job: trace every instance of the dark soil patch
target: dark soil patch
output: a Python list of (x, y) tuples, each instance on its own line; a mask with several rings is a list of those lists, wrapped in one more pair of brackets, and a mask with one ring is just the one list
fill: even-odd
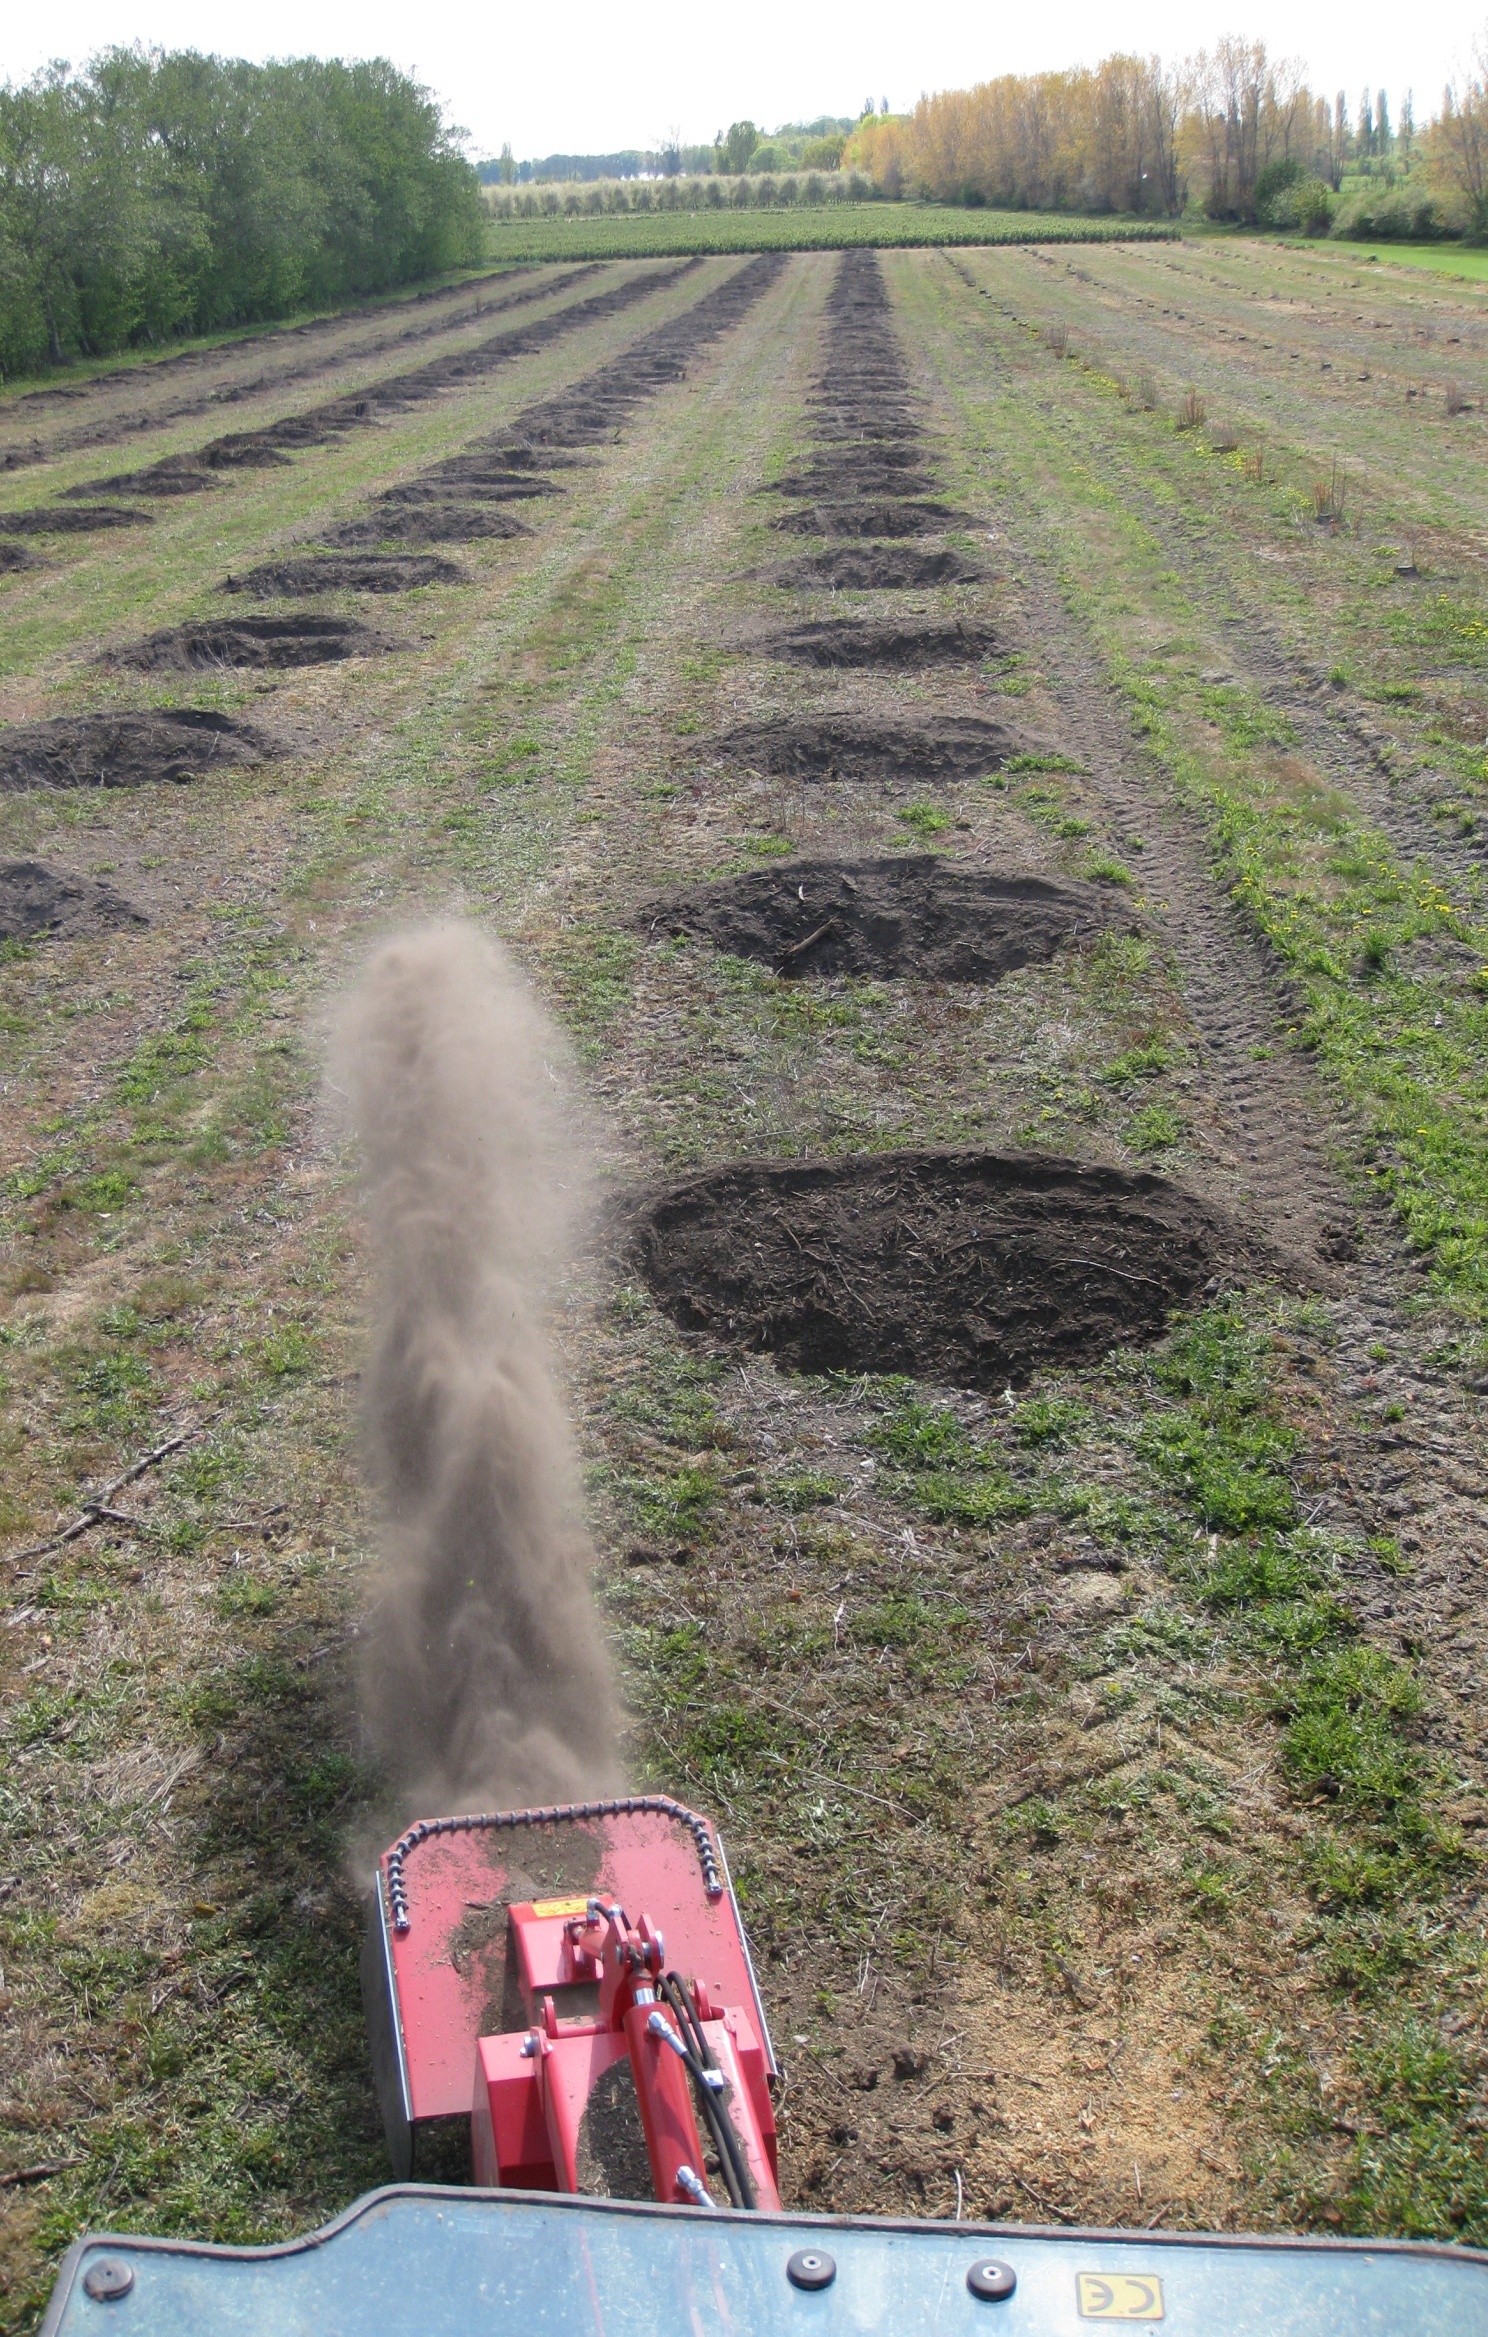
[(835, 403), (821, 411), (814, 433), (818, 441), (825, 444), (861, 444), (878, 447), (904, 446), (911, 459), (918, 459), (909, 443), (923, 437), (922, 425), (906, 413), (896, 413), (876, 402), (872, 409), (860, 411)]
[(915, 670), (931, 666), (977, 664), (998, 653), (1004, 647), (992, 626), (952, 621), (906, 620), (864, 621), (832, 619), (804, 624), (774, 635), (757, 645), (759, 652), (776, 660), (822, 668), (855, 668)]
[(143, 671), (190, 671), (223, 667), (292, 668), (391, 651), (400, 644), (353, 619), (287, 613), (200, 622), (163, 630), (112, 656), (109, 662)]
[(988, 984), (1020, 966), (1047, 962), (1062, 948), (1086, 946), (1113, 924), (1130, 929), (1136, 922), (1124, 905), (1096, 886), (968, 868), (929, 854), (867, 861), (816, 861), (785, 864), (675, 896), (645, 912), (639, 922), (652, 931), (694, 935), (736, 956), (766, 963), (787, 978), (922, 976), (938, 980)]
[(264, 437), (249, 433), (209, 445), (203, 449), (199, 459), (206, 466), (215, 471), (253, 470), (274, 467), (292, 467), (290, 457), (280, 451)]
[(736, 1349), (772, 1352), (801, 1370), (906, 1373), (935, 1383), (999, 1391), (1044, 1366), (1094, 1360), (1113, 1348), (1158, 1337), (1170, 1311), (1220, 1276), (1237, 1276), (1256, 1261), (1253, 1248), (1219, 1213), (1161, 1177), (1040, 1155), (904, 1152), (816, 1162), (738, 1164), (684, 1181), (644, 1203), (632, 1238), (638, 1264), (659, 1302), (679, 1326)]
[(100, 494), (140, 494), (162, 497), (189, 495), (218, 489), (222, 482), (214, 471), (192, 459), (166, 461), (141, 470), (120, 473), (101, 479), (80, 484), (64, 491), (66, 499), (82, 501)]
[(738, 727), (714, 741), (713, 752), (723, 762), (775, 776), (800, 779), (887, 778), (946, 781), (981, 776), (1033, 748), (1029, 736), (996, 719), (976, 716), (945, 716), (918, 723), (889, 723), (861, 717), (777, 718)]
[(818, 504), (778, 516), (770, 524), (779, 531), (833, 538), (854, 537), (906, 537), (943, 531), (948, 525), (972, 526), (968, 515), (936, 501), (880, 501), (866, 500)]
[(541, 475), (550, 468), (578, 467), (581, 457), (557, 457), (536, 448), (519, 449), (519, 460), (507, 460), (509, 450), (468, 450), (419, 475), (423, 483), (522, 488), (529, 492), (555, 494), (565, 491), (557, 483)]
[(38, 861), (0, 862), (0, 939), (25, 941), (49, 935), (69, 938), (100, 934), (130, 926), (145, 926), (149, 921), (143, 913), (106, 883), (48, 868)]
[(35, 568), (40, 565), (35, 554), (22, 544), (0, 540), (0, 575), (12, 573)]
[(561, 494), (565, 491), (557, 482), (537, 474), (507, 474), (464, 475), (454, 479), (436, 472), (423, 479), (415, 479), (388, 491), (379, 499), (383, 509), (456, 500), (471, 503), (508, 502)]
[(783, 565), (770, 572), (770, 582), (799, 589), (870, 590), (902, 590), (978, 580), (984, 572), (961, 553), (947, 549), (926, 550), (880, 545), (827, 550)]
[(50, 787), (132, 786), (156, 782), (184, 783), (223, 764), (253, 765), (272, 757), (278, 750), (254, 727), (219, 714), (194, 709), (134, 713), (97, 714), (16, 726), (0, 732), (0, 790)]
[(493, 466), (507, 470), (534, 470), (595, 468), (595, 458), (584, 454), (527, 443), (515, 444), (504, 441), (490, 444), (486, 452), (452, 459), (441, 467), (442, 476), (461, 477), (468, 461), (476, 471)]
[(936, 483), (922, 468), (892, 468), (855, 457), (846, 461), (816, 466), (807, 471), (789, 474), (771, 483), (765, 492), (829, 503), (860, 496), (894, 499), (920, 496), (932, 491)]
[(628, 2058), (611, 2065), (594, 2084), (579, 2121), (576, 2139), (575, 2162), (582, 2190), (586, 2196), (641, 2200), (653, 2199), (655, 2195), (632, 2066)]
[(98, 504), (85, 506), (60, 505), (0, 514), (0, 533), (19, 535), (88, 533), (153, 524), (153, 515), (144, 511)]
[(346, 523), (328, 534), (326, 541), (337, 547), (391, 541), (414, 544), (476, 541), (483, 539), (509, 539), (533, 533), (528, 526), (500, 504), (484, 504), (442, 499), (428, 504), (378, 505), (366, 518)]
[(832, 445), (817, 458), (819, 466), (824, 467), (829, 463), (844, 466), (854, 461), (865, 462), (884, 471), (912, 471), (922, 466), (926, 459), (924, 452), (917, 445), (871, 440), (859, 437), (852, 446)]
[(401, 594), (430, 584), (468, 582), (465, 572), (453, 562), (434, 555), (367, 554), (293, 560), (265, 564), (239, 577), (225, 578), (221, 590), (258, 597), (300, 597), (340, 590)]

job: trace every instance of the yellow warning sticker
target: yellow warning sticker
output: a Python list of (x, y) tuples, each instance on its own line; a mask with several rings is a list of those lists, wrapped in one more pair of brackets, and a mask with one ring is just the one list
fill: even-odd
[(588, 1901), (585, 1896), (532, 1902), (532, 1912), (535, 1917), (546, 1919), (568, 1919), (583, 1916), (587, 1913)]
[(1149, 2275), (1079, 2273), (1077, 2277), (1078, 2310), (1081, 2317), (1091, 2320), (1122, 2322), (1156, 2322), (1165, 2318), (1161, 2282), (1158, 2277)]

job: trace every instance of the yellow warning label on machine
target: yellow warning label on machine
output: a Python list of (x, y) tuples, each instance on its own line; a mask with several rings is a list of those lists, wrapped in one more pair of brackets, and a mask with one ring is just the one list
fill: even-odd
[(1128, 2322), (1161, 2321), (1164, 2317), (1161, 2280), (1156, 2276), (1112, 2273), (1108, 2274), (1080, 2273), (1077, 2277), (1078, 2310), (1081, 2317), (1092, 2320)]
[(583, 1916), (587, 1913), (588, 1901), (585, 1896), (532, 1902), (532, 1912), (535, 1917), (546, 1919), (569, 1919)]

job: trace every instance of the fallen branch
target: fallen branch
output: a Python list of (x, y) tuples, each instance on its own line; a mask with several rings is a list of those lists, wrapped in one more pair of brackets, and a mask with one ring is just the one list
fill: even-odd
[(41, 2163), (0, 2174), (0, 2187), (18, 2187), (45, 2180), (83, 2164), (83, 2159), (74, 2157), (66, 2159)]
[(142, 1522), (110, 1507), (113, 1497), (201, 1433), (205, 1423), (200, 1423), (187, 1428), (154, 1448), (104, 1488), (97, 1496), (83, 1504), (77, 1517), (42, 1541), (13, 1554), (12, 1562), (18, 1564), (43, 1556), (66, 1545), (102, 1522), (121, 1522), (138, 1531)]
[(837, 918), (831, 918), (806, 937), (785, 949), (777, 961), (776, 972), (782, 971), (792, 962), (823, 940), (836, 934), (839, 930)]

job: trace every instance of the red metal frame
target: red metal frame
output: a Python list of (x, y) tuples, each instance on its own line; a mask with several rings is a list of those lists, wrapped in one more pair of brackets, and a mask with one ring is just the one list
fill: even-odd
[[(498, 1815), (463, 1826), (414, 1828), (379, 1863), (380, 1904), (406, 2113), (413, 2130), (468, 2110), (476, 2181), (518, 2188), (580, 2192), (581, 2129), (595, 2088), (614, 2065), (628, 2061), (655, 2197), (701, 2203), (711, 2178), (676, 2015), (661, 1993), (664, 1972), (685, 1982), (719, 2076), (711, 2082), (739, 2141), (759, 2207), (778, 2208), (775, 2135), (769, 2088), (774, 2065), (747, 1951), (716, 1837), (693, 1813), (658, 1802)], [(518, 1895), (530, 1867), (551, 1872), (583, 1874), (588, 1887), (561, 1898)]]

